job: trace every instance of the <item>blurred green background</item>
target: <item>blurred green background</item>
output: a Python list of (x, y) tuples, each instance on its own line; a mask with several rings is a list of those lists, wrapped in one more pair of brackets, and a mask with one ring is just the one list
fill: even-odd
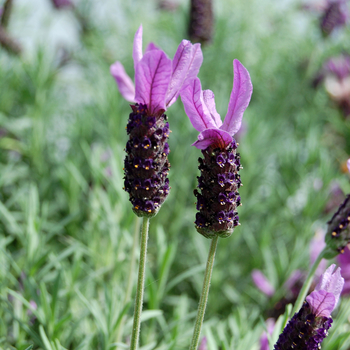
[[(56, 10), (48, 0), (15, 0), (7, 32), (23, 47), (20, 57), (0, 49), (0, 349), (25, 349), (32, 343), (35, 349), (126, 349), (131, 329), (133, 306), (127, 288), (129, 277), (133, 283), (131, 297), (135, 293), (136, 267), (130, 271), (136, 221), (123, 186), (123, 151), (127, 138), (125, 128), (130, 110), (109, 73), (109, 66), (116, 60), (120, 60), (133, 78), (132, 43), (135, 32), (142, 22), (144, 46), (152, 40), (172, 58), (181, 39), (188, 38), (189, 1), (179, 1), (173, 11), (160, 10), (157, 1), (76, 1), (76, 13), (71, 9)], [(345, 193), (350, 192), (349, 176), (341, 168), (350, 153), (350, 123), (330, 100), (324, 88), (313, 89), (312, 80), (326, 59), (350, 49), (350, 28), (344, 28), (324, 39), (318, 25), (319, 15), (304, 9), (299, 1), (247, 0), (218, 0), (213, 2), (215, 18), (214, 36), (211, 44), (203, 47), (204, 61), (199, 74), (204, 89), (211, 89), (215, 94), (218, 113), (224, 118), (232, 86), (232, 60), (238, 58), (250, 72), (254, 89), (252, 100), (244, 116), (244, 129), (239, 138), (242, 166), (241, 177), (243, 186), (240, 190), (243, 206), (238, 209), (241, 224), (230, 238), (219, 241), (203, 333), (208, 339), (208, 349), (259, 349), (259, 340), (267, 313), (284, 293), (283, 284), (295, 269), (307, 270), (309, 266), (309, 243), (317, 229), (324, 228), (337, 204), (326, 213), (325, 208), (332, 195), (331, 189), (336, 182)], [(142, 349), (187, 349), (190, 340), (210, 242), (196, 232), (194, 225), (195, 209), (193, 192), (199, 173), (196, 162), (201, 152), (191, 145), (197, 137), (179, 99), (167, 112), (172, 133), (170, 137), (170, 195), (157, 216), (151, 220), (145, 298), (141, 338)], [(251, 275), (253, 268), (262, 270), (278, 292), (270, 301), (253, 285)], [(349, 327), (346, 314), (333, 331), (338, 333), (325, 344), (324, 349), (348, 349), (350, 345), (340, 334), (347, 334)], [(82, 31), (79, 19), (83, 18), (88, 30)]]

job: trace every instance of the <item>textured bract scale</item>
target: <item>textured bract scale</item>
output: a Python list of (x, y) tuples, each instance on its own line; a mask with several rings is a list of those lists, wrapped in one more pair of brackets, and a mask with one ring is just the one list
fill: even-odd
[(312, 311), (307, 301), (305, 301), (299, 312), (295, 314), (284, 329), (283, 333), (280, 335), (278, 340), (274, 347), (274, 350), (317, 350), (321, 349), (321, 344), (324, 338), (328, 335), (328, 331), (331, 326), (333, 321), (331, 317), (316, 316)]
[(129, 199), (133, 206), (133, 210), (137, 216), (144, 217), (152, 217), (156, 215), (160, 207), (167, 197), (170, 191), (169, 182), (167, 177), (170, 166), (167, 156), (169, 153), (169, 146), (167, 142), (170, 133), (169, 126), (166, 115), (161, 112), (154, 116), (148, 114), (147, 106), (142, 104), (131, 105), (132, 111), (130, 114), (127, 126), (127, 132), (130, 136), (125, 150), (127, 154), (125, 158), (124, 165), (125, 176), (124, 177), (124, 188), (129, 194)]
[(195, 189), (194, 193), (197, 198), (197, 210), (200, 210), (197, 214), (195, 223), (197, 231), (207, 238), (212, 238), (215, 236), (228, 237), (233, 233), (234, 229), (239, 223), (239, 218), (236, 210), (240, 203), (241, 199), (238, 192), (241, 182), (239, 173), (240, 165), (240, 155), (236, 151), (237, 145), (234, 140), (231, 145), (225, 149), (209, 147), (202, 151), (203, 158), (199, 158), (199, 168), (201, 175), (198, 179), (198, 185), (199, 191)]

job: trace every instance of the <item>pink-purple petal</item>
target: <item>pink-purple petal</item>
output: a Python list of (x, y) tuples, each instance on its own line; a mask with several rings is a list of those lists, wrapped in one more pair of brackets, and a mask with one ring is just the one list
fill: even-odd
[(133, 52), (132, 56), (134, 61), (134, 68), (136, 72), (136, 67), (138, 63), (142, 58), (143, 57), (142, 50), (142, 36), (143, 32), (142, 23), (136, 32), (134, 37), (133, 48)]
[(257, 288), (261, 291), (266, 295), (270, 297), (275, 293), (275, 289), (274, 288), (265, 276), (260, 270), (254, 269), (251, 274), (253, 281)]
[(172, 105), (177, 99), (179, 95), (182, 88), (186, 86), (187, 82), (189, 82), (197, 76), (198, 72), (203, 60), (202, 52), (199, 44), (192, 45), (189, 41), (183, 40), (180, 44), (176, 52), (172, 63), (173, 65), (173, 72), (172, 77), (166, 99), (167, 106)]
[(217, 112), (216, 110), (215, 99), (214, 93), (210, 90), (204, 90), (203, 93), (203, 99), (216, 126), (218, 129), (222, 124), (221, 118), (220, 116)]
[(322, 275), (318, 284), (316, 285), (315, 290), (316, 291), (324, 290), (325, 291), (331, 293), (335, 296), (335, 305), (338, 303), (339, 297), (343, 288), (344, 283), (344, 279), (341, 277), (340, 268), (337, 268), (335, 272), (333, 272), (336, 266), (335, 264), (332, 264)]
[(153, 42), (150, 42), (147, 46), (145, 52), (145, 53), (153, 50), (160, 50), (160, 48), (156, 46)]
[(308, 302), (313, 313), (317, 316), (329, 317), (334, 309), (336, 305), (336, 299), (334, 295), (324, 290), (319, 290), (321, 291), (313, 291), (310, 295), (306, 297), (306, 301)]
[(121, 94), (127, 101), (131, 102), (135, 102), (135, 88), (133, 83), (131, 79), (127, 74), (123, 66), (120, 62), (116, 61), (113, 65), (110, 66), (110, 72), (116, 81), (118, 87)]
[(347, 166), (349, 173), (350, 171), (350, 157), (347, 161)]
[(236, 132), (237, 133), (241, 126), (243, 114), (245, 110), (249, 104), (253, 89), (249, 73), (245, 67), (236, 59), (233, 61), (234, 73), (234, 81), (227, 112), (223, 125), (222, 124), (221, 129), (225, 130), (233, 136)]
[(154, 114), (161, 110), (166, 110), (165, 101), (165, 97), (168, 87), (171, 75), (171, 61), (162, 50), (153, 50), (146, 53), (136, 67), (135, 78), (135, 98), (136, 102), (146, 104), (150, 114)]
[(230, 145), (233, 141), (232, 136), (229, 135), (226, 131), (218, 129), (207, 129), (203, 131), (198, 135), (198, 140), (194, 143), (192, 145), (199, 149), (203, 150), (210, 146), (223, 149)]
[(181, 97), (184, 107), (186, 113), (195, 129), (200, 132), (207, 129), (212, 128), (216, 129), (216, 126), (212, 119), (208, 110), (203, 100), (203, 94), (201, 88), (201, 84), (199, 78), (194, 78), (180, 93)]

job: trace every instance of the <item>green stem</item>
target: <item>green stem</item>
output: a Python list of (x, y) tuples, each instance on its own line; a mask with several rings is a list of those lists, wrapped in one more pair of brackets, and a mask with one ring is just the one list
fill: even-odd
[(292, 312), (292, 316), (297, 312), (299, 311), (305, 299), (306, 295), (308, 292), (314, 276), (316, 270), (326, 251), (326, 247), (318, 256), (310, 270), (301, 290), (297, 299), (297, 300), (294, 305)]
[[(123, 308), (130, 300), (133, 287), (134, 275), (136, 260), (136, 252), (138, 244), (138, 235), (139, 237), (141, 219), (140, 218), (136, 216), (135, 223), (133, 239), (132, 249), (131, 249), (130, 264), (128, 277), (126, 290), (124, 299), (123, 304)], [(117, 334), (116, 338), (116, 342), (119, 343), (121, 340), (123, 334), (125, 321), (126, 321), (126, 317), (125, 314), (122, 318)], [(118, 349), (118, 345), (117, 348), (115, 349)]]
[(212, 273), (214, 262), (216, 249), (218, 240), (218, 236), (215, 236), (212, 240), (208, 256), (203, 285), (202, 291), (198, 307), (197, 315), (192, 339), (190, 347), (190, 350), (197, 350), (202, 326), (208, 298), (210, 284)]
[(133, 326), (132, 330), (130, 350), (135, 350), (138, 348), (140, 328), (141, 315), (142, 311), (143, 301), (144, 288), (145, 274), (146, 265), (147, 249), (148, 233), (149, 225), (149, 218), (144, 216), (143, 221), (141, 235), (140, 257), (139, 266), (138, 280), (137, 287), (134, 314)]

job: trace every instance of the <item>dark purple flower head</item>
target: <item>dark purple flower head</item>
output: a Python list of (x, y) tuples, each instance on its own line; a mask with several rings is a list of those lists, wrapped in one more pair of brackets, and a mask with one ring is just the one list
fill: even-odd
[[(245, 67), (237, 60), (233, 60), (234, 72), (234, 81), (227, 113), (223, 124), (220, 117), (216, 110), (213, 91), (208, 90), (202, 91), (200, 82), (198, 78), (192, 80), (180, 93), (185, 110), (194, 128), (200, 132), (198, 139), (193, 145), (202, 151), (203, 159), (199, 158), (199, 169), (201, 173), (198, 186), (201, 191), (201, 197), (209, 204), (200, 209), (200, 214), (195, 222), (197, 231), (209, 239), (215, 236), (226, 237), (231, 235), (234, 229), (239, 223), (239, 218), (235, 209), (241, 204), (238, 190), (242, 184), (238, 172), (240, 168), (240, 155), (236, 152), (237, 144), (233, 137), (241, 127), (243, 114), (250, 101), (252, 90), (252, 86), (249, 74)], [(194, 194), (199, 197), (197, 189)]]
[(322, 31), (325, 36), (327, 36), (333, 32), (337, 28), (343, 27), (348, 23), (349, 19), (349, 11), (346, 0), (328, 0), (322, 16), (320, 20), (320, 26)]
[(320, 349), (322, 341), (327, 335), (332, 323), (331, 313), (334, 309), (337, 303), (344, 284), (344, 280), (341, 276), (339, 267), (333, 274), (336, 265), (331, 265), (324, 273), (321, 277), (315, 289), (306, 299), (301, 309), (291, 319), (283, 331), (274, 347), (275, 350), (285, 350), (289, 349), (300, 350), (312, 350)]
[(202, 91), (200, 81), (197, 77), (181, 91), (181, 97), (186, 113), (195, 129), (200, 132), (198, 139), (193, 145), (199, 149), (203, 150), (209, 147), (216, 148), (225, 149), (234, 141), (233, 137), (241, 127), (243, 114), (249, 103), (253, 89), (249, 73), (243, 65), (237, 60), (233, 60), (234, 74), (234, 78), (233, 89), (231, 93), (228, 110), (223, 124), (220, 117), (216, 110), (214, 97), (214, 93), (210, 90), (206, 90)]
[(143, 56), (142, 49), (142, 26), (140, 26), (135, 35), (133, 50), (133, 56), (135, 72), (135, 86), (119, 61), (111, 66), (110, 71), (116, 81), (121, 94), (126, 100), (136, 102), (135, 104), (131, 105), (132, 113), (130, 113), (126, 129), (129, 137), (125, 150), (127, 154), (124, 162), (125, 178), (125, 190), (129, 193), (134, 212), (139, 216), (153, 217), (169, 194), (170, 189), (168, 175), (170, 164), (167, 158), (170, 151), (167, 141), (170, 133), (167, 117), (164, 113), (167, 108), (175, 102), (183, 85), (196, 76), (202, 62), (202, 53), (199, 44), (193, 45), (188, 41), (183, 40), (177, 49), (174, 59), (170, 60), (163, 51), (156, 47), (153, 43), (149, 44)]

